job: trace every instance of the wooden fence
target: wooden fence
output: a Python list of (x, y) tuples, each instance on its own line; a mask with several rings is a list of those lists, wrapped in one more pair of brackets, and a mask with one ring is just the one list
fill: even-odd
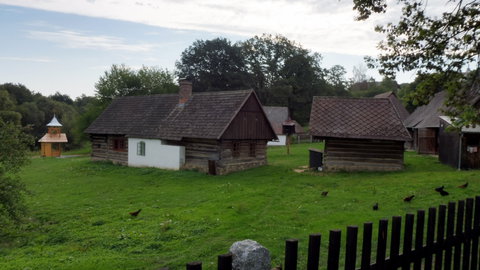
[[(307, 265), (306, 270), (317, 270), (323, 264), (329, 270), (340, 269), (340, 252), (344, 249), (344, 259), (343, 268), (347, 270), (362, 269), (411, 269), (440, 270), (456, 270), (479, 269), (479, 242), (480, 220), (480, 195), (474, 199), (470, 198), (442, 205), (437, 208), (429, 208), (427, 221), (425, 210), (418, 210), (416, 214), (406, 214), (405, 218), (403, 236), (403, 245), (401, 245), (402, 217), (398, 216), (392, 217), (391, 229), (389, 231), (389, 219), (381, 219), (379, 223), (375, 257), (372, 261), (372, 240), (373, 224), (369, 222), (363, 225), (363, 236), (360, 255), (357, 249), (358, 226), (348, 226), (346, 233), (346, 245), (342, 250), (341, 246), (341, 230), (331, 230), (329, 234), (327, 262), (320, 262), (320, 254), (321, 234), (313, 234), (309, 236)], [(288, 239), (285, 246), (285, 257), (283, 269), (288, 270), (297, 269), (298, 253), (298, 239)], [(232, 254), (224, 254), (218, 256), (218, 270), (232, 270)], [(191, 262), (186, 265), (186, 270), (199, 270), (203, 268), (201, 262)], [(390, 237), (389, 256), (387, 258), (387, 241)]]

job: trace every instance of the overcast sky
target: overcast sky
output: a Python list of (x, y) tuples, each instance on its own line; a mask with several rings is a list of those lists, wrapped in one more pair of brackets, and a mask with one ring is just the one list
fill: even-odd
[[(113, 64), (125, 64), (132, 67), (155, 66), (172, 70), (182, 51), (198, 39), (205, 40), (223, 36), (234, 42), (265, 33), (282, 35), (301, 44), (309, 50), (320, 53), (324, 56), (323, 67), (329, 67), (336, 64), (343, 65), (351, 75), (353, 67), (362, 64), (364, 55), (377, 56), (376, 44), (383, 37), (374, 31), (374, 26), (398, 17), (398, 9), (392, 8), (388, 13), (360, 23), (354, 20), (355, 14), (352, 9), (352, 0), (255, 0), (229, 1), (207, 0), (198, 1), (188, 0), (43, 0), (0, 0), (0, 34), (2, 38), (0, 45), (0, 83), (11, 82), (24, 84), (31, 90), (49, 95), (57, 91), (75, 97), (82, 94), (93, 95), (95, 82)], [(402, 75), (396, 79), (400, 82), (408, 82), (414, 79), (411, 75)], [(375, 71), (368, 71), (369, 76), (380, 78)]]

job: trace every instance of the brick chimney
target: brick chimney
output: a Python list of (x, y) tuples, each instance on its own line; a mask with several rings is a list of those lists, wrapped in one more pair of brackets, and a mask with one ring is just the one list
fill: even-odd
[(179, 80), (179, 104), (184, 104), (188, 101), (192, 94), (192, 82), (184, 78), (180, 79)]

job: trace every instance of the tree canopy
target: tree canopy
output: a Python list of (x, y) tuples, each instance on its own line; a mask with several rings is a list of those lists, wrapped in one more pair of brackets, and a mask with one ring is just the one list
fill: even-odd
[[(402, 7), (401, 15), (397, 22), (376, 27), (376, 31), (384, 34), (385, 38), (379, 45), (381, 52), (376, 60), (370, 59), (370, 64), (378, 64), (380, 72), (388, 76), (392, 76), (399, 71), (416, 71), (420, 76), (429, 73), (436, 73), (435, 80), (429, 81), (436, 87), (422, 88), (418, 89), (423, 95), (432, 96), (435, 90), (443, 89), (448, 91), (448, 114), (467, 123), (480, 123), (480, 114), (475, 112), (474, 104), (470, 102), (472, 93), (480, 94), (480, 2), (476, 0), (465, 1), (461, 0), (448, 0), (441, 15), (429, 11), (428, 1), (414, 0), (400, 0), (399, 2)], [(355, 9), (358, 13), (357, 19), (366, 20), (374, 13), (383, 13), (389, 8), (386, 0), (353, 0)]]

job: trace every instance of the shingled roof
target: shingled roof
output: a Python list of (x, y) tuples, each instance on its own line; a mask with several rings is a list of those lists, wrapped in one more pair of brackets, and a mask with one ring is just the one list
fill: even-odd
[(428, 104), (416, 108), (416, 110), (404, 121), (406, 128), (438, 128), (440, 124), (439, 117), (443, 114), (442, 110), (446, 109), (444, 103), (446, 96), (446, 92), (442, 91), (434, 95)]
[(285, 124), (294, 123), (295, 125), (295, 132), (298, 133), (304, 133), (304, 129), (303, 128), (299, 123), (294, 120), (290, 120), (289, 114), (288, 107), (273, 106), (263, 106), (263, 108), (274, 130), (275, 134), (279, 135), (283, 134), (283, 128), (282, 126), (285, 122)]
[(401, 120), (404, 122), (408, 118), (410, 114), (405, 108), (401, 102), (393, 91), (387, 91), (389, 92), (382, 93), (375, 96), (375, 98), (387, 98), (390, 100), (394, 107), (397, 111)]
[(399, 117), (390, 100), (383, 98), (350, 98), (328, 97), (314, 97), (313, 100), (310, 121), (311, 132), (312, 136), (342, 138), (369, 139), (405, 141), (412, 139)]
[(179, 140), (187, 138), (219, 139), (235, 116), (250, 96), (256, 96), (253, 90), (241, 90), (237, 91), (211, 92), (194, 93), (186, 104), (178, 105), (179, 94), (168, 94), (144, 96), (128, 96), (115, 99), (110, 105), (84, 132), (92, 134), (120, 134), (132, 137), (153, 138), (173, 140)]

